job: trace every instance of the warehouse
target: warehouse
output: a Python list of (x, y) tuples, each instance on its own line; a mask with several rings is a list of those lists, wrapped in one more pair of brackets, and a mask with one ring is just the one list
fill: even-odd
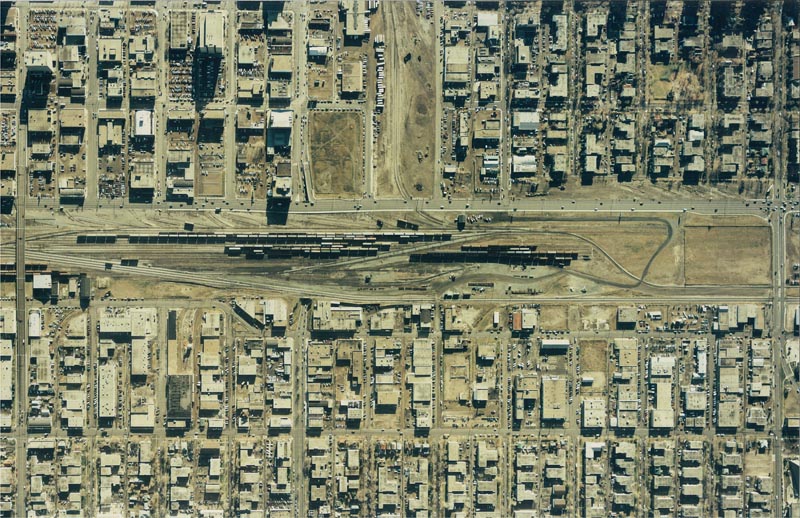
[(108, 363), (99, 366), (97, 371), (99, 391), (99, 396), (98, 419), (102, 425), (106, 421), (115, 420), (117, 413), (117, 397), (118, 393), (117, 384), (117, 367), (115, 363)]

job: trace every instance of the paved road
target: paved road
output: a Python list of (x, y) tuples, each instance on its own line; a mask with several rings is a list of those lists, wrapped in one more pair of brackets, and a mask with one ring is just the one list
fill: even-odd
[[(21, 490), (26, 486), (26, 446), (27, 430), (23, 425), (28, 406), (27, 401), (28, 374), (27, 357), (27, 342), (28, 336), (25, 285), (25, 267), (17, 268), (15, 283), (16, 293), (16, 312), (17, 328), (15, 348), (15, 368), (14, 395), (15, 399), (14, 416), (15, 422), (11, 425), (15, 427), (16, 451), (16, 500), (15, 509), (20, 514), (25, 507), (25, 491)], [(28, 197), (28, 181), (26, 145), (27, 141), (27, 125), (18, 124), (19, 130), (17, 137), (18, 146), (17, 163), (26, 165), (23, 174), (17, 174), (17, 191), (21, 196), (17, 197), (16, 214), (16, 265), (26, 265), (25, 247), (26, 243), (26, 201)], [(20, 55), (28, 48), (27, 36), (28, 6), (23, 4), (19, 9), (18, 18), (19, 27), (17, 44)], [(15, 109), (19, 118), (22, 95), (17, 95)]]
[[(311, 203), (293, 203), (289, 208), (288, 226), (292, 225), (291, 215), (335, 214), (356, 213), (375, 214), (399, 212), (428, 214), (449, 213), (502, 213), (507, 212), (515, 214), (532, 213), (562, 214), (592, 212), (620, 215), (627, 213), (683, 213), (713, 215), (751, 215), (767, 218), (771, 212), (779, 213), (797, 210), (800, 205), (796, 196), (792, 198), (788, 194), (785, 198), (738, 200), (655, 200), (638, 198), (622, 200), (562, 200), (542, 197), (518, 199), (512, 203), (506, 200), (502, 202), (483, 200), (468, 201), (460, 200), (435, 202), (427, 200), (402, 200), (398, 199), (378, 200), (371, 199), (351, 200), (323, 200)], [(86, 204), (81, 207), (65, 206), (60, 209), (67, 215), (77, 216), (88, 213), (113, 216), (117, 210), (142, 210), (143, 220), (149, 213), (218, 211), (222, 215), (233, 212), (257, 214), (266, 212), (266, 202), (201, 202), (191, 205), (176, 203), (133, 204), (126, 202), (101, 202), (94, 204)], [(51, 217), (58, 207), (44, 200), (40, 206), (29, 208), (30, 219), (44, 219)], [(176, 220), (176, 227), (182, 222)], [(454, 214), (448, 218), (456, 219)]]

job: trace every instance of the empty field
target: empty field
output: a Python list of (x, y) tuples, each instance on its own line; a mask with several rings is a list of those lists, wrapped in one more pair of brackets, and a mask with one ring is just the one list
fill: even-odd
[(685, 251), (686, 285), (746, 285), (765, 284), (769, 282), (770, 268), (770, 241), (769, 228), (765, 226), (738, 227), (723, 227), (703, 226), (703, 227), (685, 227)]
[(543, 305), (540, 310), (540, 328), (546, 330), (564, 330), (568, 328), (567, 308), (564, 306), (557, 306)]
[(310, 164), (314, 193), (319, 196), (328, 197), (350, 197), (361, 191), (363, 183), (363, 123), (362, 114), (355, 112), (323, 111), (312, 111), (309, 116)]
[(579, 232), (581, 236), (589, 239), (600, 247), (624, 268), (634, 275), (638, 276), (642, 274), (649, 261), (658, 250), (660, 245), (668, 238), (667, 230), (664, 225), (658, 224), (642, 224), (624, 225), (605, 225), (602, 231)]
[(583, 340), (579, 341), (580, 347), (579, 364), (582, 368), (581, 376), (587, 376), (593, 378), (593, 382), (591, 386), (585, 387), (584, 392), (589, 393), (603, 393), (606, 389), (606, 384), (608, 349), (608, 342), (604, 340)]
[(665, 101), (672, 87), (678, 67), (675, 65), (652, 65), (650, 68), (650, 93), (653, 100)]
[(702, 101), (704, 90), (699, 78), (687, 65), (651, 65), (649, 69), (649, 85), (651, 98), (655, 101), (695, 102)]
[(198, 178), (198, 187), (197, 192), (198, 196), (212, 196), (216, 197), (224, 195), (224, 173), (221, 171), (205, 172)]

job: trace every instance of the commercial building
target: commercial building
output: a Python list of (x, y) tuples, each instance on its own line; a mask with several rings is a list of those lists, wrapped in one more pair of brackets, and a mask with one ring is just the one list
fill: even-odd
[(188, 427), (192, 417), (193, 384), (192, 379), (192, 375), (169, 375), (167, 378), (167, 426), (170, 428), (183, 428)]
[(52, 76), (56, 69), (56, 60), (52, 53), (48, 51), (36, 51), (30, 50), (25, 53), (24, 60), (24, 64), (28, 75), (37, 76)]
[(543, 376), (541, 382), (541, 416), (542, 422), (562, 422), (566, 420), (568, 416), (567, 395), (567, 382), (565, 377), (561, 376)]
[(444, 78), (445, 86), (451, 86), (464, 87), (468, 82), (470, 78), (469, 70), (470, 60), (469, 48), (464, 46), (452, 46), (445, 49)]
[(225, 44), (225, 27), (226, 21), (225, 14), (220, 11), (212, 11), (202, 13), (199, 19), (198, 52), (207, 57), (221, 58)]
[(154, 138), (155, 132), (155, 126), (153, 112), (148, 110), (136, 110), (134, 117), (133, 137), (139, 139), (150, 139)]
[(100, 365), (97, 370), (99, 407), (98, 405), (98, 418), (101, 424), (105, 421), (116, 419), (117, 414), (117, 398), (119, 393), (117, 385), (117, 365), (112, 362)]
[(187, 51), (191, 42), (190, 37), (190, 26), (189, 24), (190, 12), (182, 10), (170, 10), (169, 41), (169, 47), (170, 51)]
[(606, 418), (606, 399), (591, 398), (582, 400), (582, 427), (589, 429), (600, 429), (605, 428)]

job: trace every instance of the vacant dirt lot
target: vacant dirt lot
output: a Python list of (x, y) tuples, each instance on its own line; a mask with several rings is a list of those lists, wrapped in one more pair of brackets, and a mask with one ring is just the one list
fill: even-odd
[(309, 117), (310, 165), (315, 195), (327, 197), (350, 197), (361, 191), (363, 180), (363, 120), (361, 114), (354, 112), (324, 111), (312, 111)]
[(581, 390), (590, 394), (597, 393), (601, 393), (606, 390), (606, 380), (608, 349), (608, 342), (604, 340), (580, 340), (580, 361), (579, 363), (582, 367), (581, 375), (591, 377), (595, 380), (592, 385)]
[(751, 285), (768, 283), (770, 272), (770, 239), (768, 227), (762, 226), (740, 227), (722, 227), (705, 226), (703, 227), (685, 227), (685, 251), (686, 285)]
[(381, 132), (378, 137), (375, 153), (377, 195), (383, 197), (431, 197), (435, 177), (434, 164), (436, 120), (436, 68), (433, 64), (436, 58), (434, 26), (422, 17), (417, 16), (414, 2), (382, 2), (379, 16), (374, 17), (376, 25), (375, 33), (384, 32), (386, 39), (386, 108), (381, 119)]
[(667, 229), (662, 224), (634, 224), (622, 225), (610, 223), (603, 226), (603, 231), (581, 231), (576, 233), (591, 240), (598, 245), (625, 269), (636, 276), (640, 276), (649, 261), (667, 237)]
[(214, 171), (201, 174), (198, 178), (198, 187), (197, 192), (198, 196), (224, 196), (224, 173), (220, 171)]
[(543, 305), (540, 309), (540, 328), (547, 330), (562, 330), (567, 329), (567, 311), (565, 306), (557, 306)]

